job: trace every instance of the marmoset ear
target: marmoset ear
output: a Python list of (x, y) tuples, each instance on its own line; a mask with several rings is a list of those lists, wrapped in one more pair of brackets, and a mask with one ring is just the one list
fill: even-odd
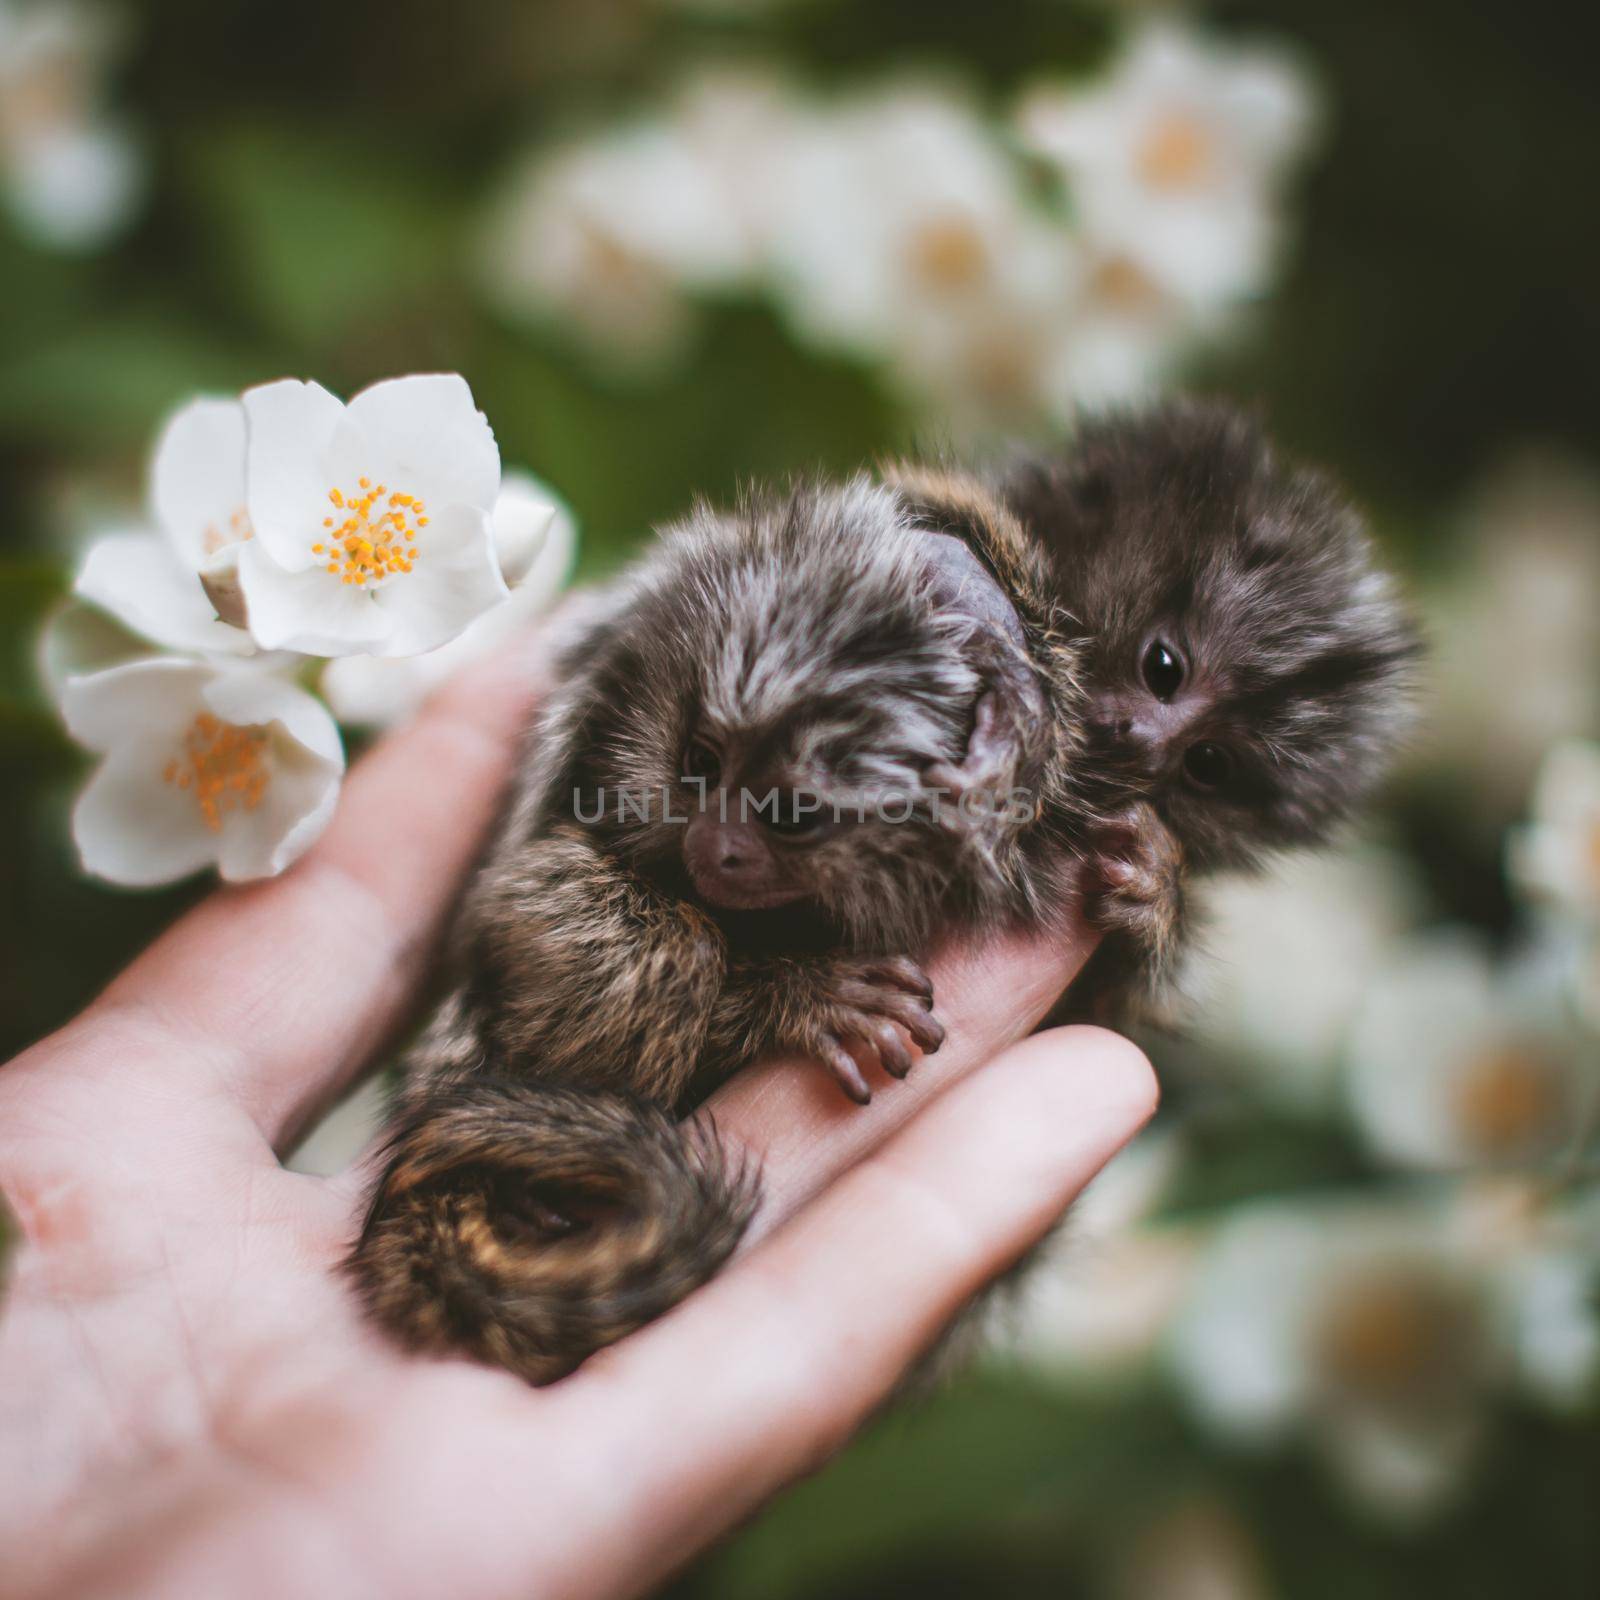
[(1005, 790), (1023, 781), (1041, 751), (1049, 720), (1045, 694), (1029, 648), (1028, 631), (1015, 594), (1007, 585), (1009, 546), (1022, 532), (1008, 512), (975, 480), (956, 474), (907, 468), (890, 477), (916, 522), (925, 530), (927, 590), (942, 613), (965, 624), (967, 655), (985, 684), (976, 705), (966, 753), (959, 762), (941, 764), (928, 781), (960, 791)]
[(977, 477), (957, 469), (907, 462), (887, 463), (882, 470), (883, 481), (897, 492), (914, 520), (931, 531), (954, 535), (970, 548), (991, 572), (1005, 581), (1014, 565), (1028, 555), (1029, 543), (1022, 525), (990, 488)]

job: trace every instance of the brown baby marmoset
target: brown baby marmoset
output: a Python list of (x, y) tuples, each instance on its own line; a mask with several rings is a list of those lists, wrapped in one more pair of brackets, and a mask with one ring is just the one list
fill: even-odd
[(1059, 633), (1044, 560), (1016, 520), (988, 493), (915, 512), (895, 489), (865, 479), (751, 497), (729, 515), (702, 508), (664, 536), (566, 651), (501, 832), (465, 901), (456, 940), (457, 985), (409, 1059), (388, 1156), (350, 1264), (370, 1311), (405, 1341), (425, 1349), (462, 1349), (544, 1382), (663, 1311), (716, 1270), (735, 1246), (756, 1203), (756, 1174), (730, 1166), (712, 1135), (681, 1119), (719, 1082), (756, 1057), (784, 1051), (814, 1058), (857, 1101), (870, 1093), (857, 1055), (899, 1077), (943, 1040), (921, 960), (937, 933), (1067, 919), (1090, 810), (1077, 782), (1084, 701), (1073, 646)]
[(1085, 761), (1107, 793), (1120, 786), (1134, 801), (1102, 829), (1094, 854), (1101, 893), (1087, 907), (1106, 935), (1067, 998), (1068, 1010), (1116, 1019), (1165, 978), (1185, 944), (1184, 885), (1191, 873), (1258, 867), (1273, 850), (1323, 843), (1369, 797), (1410, 725), (1421, 639), (1389, 576), (1378, 564), (1361, 516), (1325, 476), (1281, 457), (1253, 418), (1221, 404), (1178, 401), (1140, 412), (1087, 419), (1063, 452), (1018, 456), (989, 480), (1047, 557), (1052, 590), (1070, 612), (1087, 694)]
[(1172, 407), (1088, 426), (1068, 452), (984, 475), (928, 468), (750, 498), (727, 516), (702, 507), (661, 541), (567, 648), (500, 833), (464, 904), (455, 945), (454, 988), (409, 1058), (386, 1159), (349, 1265), (371, 1313), (416, 1348), (465, 1351), (544, 1383), (674, 1304), (726, 1261), (753, 1213), (759, 1181), (686, 1114), (741, 1065), (776, 1051), (812, 1057), (857, 1101), (869, 1097), (863, 1058), (898, 1078), (943, 1041), (922, 961), (937, 937), (1021, 924), (1047, 930), (1086, 910), (1108, 935), (1085, 986), (1097, 1006), (1166, 964), (1181, 928), (1182, 874), (1321, 836), (1369, 789), (1389, 746), (1412, 636), (1354, 516), (1319, 480), (1278, 463), (1252, 426), (1216, 408)]

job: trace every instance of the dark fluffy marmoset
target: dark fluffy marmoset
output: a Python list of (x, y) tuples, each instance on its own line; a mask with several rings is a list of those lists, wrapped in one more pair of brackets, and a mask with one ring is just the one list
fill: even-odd
[(855, 1100), (869, 1096), (860, 1058), (900, 1077), (943, 1040), (922, 961), (936, 937), (1020, 924), (1048, 930), (1081, 912), (1084, 866), (1107, 949), (1085, 986), (1100, 1001), (1167, 963), (1180, 927), (1184, 867), (1248, 861), (1267, 846), (1319, 838), (1368, 789), (1392, 740), (1399, 683), (1415, 645), (1354, 515), (1316, 479), (1280, 465), (1252, 426), (1215, 408), (1175, 407), (1088, 426), (1068, 452), (981, 476), (938, 467), (751, 497), (728, 516), (703, 507), (665, 537), (567, 649), (502, 829), (466, 900), (455, 945), (455, 987), (409, 1058), (388, 1154), (349, 1265), (372, 1314), (414, 1347), (466, 1351), (544, 1383), (668, 1308), (725, 1262), (753, 1213), (759, 1179), (684, 1114), (746, 1062), (780, 1050), (816, 1059)]
[(1378, 567), (1362, 517), (1326, 477), (1281, 457), (1252, 418), (1224, 405), (1177, 401), (1143, 412), (1086, 420), (1064, 452), (1018, 456), (989, 481), (1047, 556), (1052, 590), (1071, 612), (1088, 702), (1084, 759), (1103, 785), (1121, 785), (1148, 805), (1123, 817), (1120, 840), (1102, 832), (1098, 852), (1108, 893), (1090, 908), (1107, 934), (1067, 999), (1072, 1010), (1118, 1019), (1165, 977), (1185, 943), (1184, 884), (1191, 873), (1256, 868), (1272, 850), (1323, 843), (1369, 796), (1410, 724), (1421, 638), (1388, 573)]

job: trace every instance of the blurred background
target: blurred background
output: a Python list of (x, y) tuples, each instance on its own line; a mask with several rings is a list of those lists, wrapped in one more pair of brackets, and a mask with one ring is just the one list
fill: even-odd
[(882, 452), (1064, 434), (1077, 407), (1182, 384), (1259, 403), (1286, 444), (1331, 466), (1363, 502), (1429, 623), (1434, 678), (1418, 744), (1375, 818), (1335, 851), (1211, 893), (1211, 932), (1170, 1026), (1149, 1035), (1167, 1097), (1154, 1128), (1099, 1182), (972, 1372), (928, 1403), (882, 1421), (843, 1458), (673, 1585), (679, 1596), (1080, 1595), (1164, 1599), (1600, 1593), (1600, 1200), (1594, 1133), (1600, 970), (1600, 295), (1592, 66), (1574, 9), (1551, 0), (1144, 7), (1063, 0), (491, 0), (453, 9), (422, 0), (171, 0), (146, 8), (0, 0), (0, 1056), (60, 1023), (205, 885), (131, 896), (83, 880), (66, 829), (84, 767), (35, 684), (35, 637), (90, 536), (143, 519), (149, 444), (174, 403), (292, 373), (347, 394), (396, 372), (459, 369), (493, 422), (505, 463), (539, 473), (574, 509), (584, 576), (607, 571), (695, 493), (726, 497), (743, 477), (854, 468)]

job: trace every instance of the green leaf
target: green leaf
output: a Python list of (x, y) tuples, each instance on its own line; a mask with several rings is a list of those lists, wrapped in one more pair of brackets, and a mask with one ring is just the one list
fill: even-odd
[(261, 376), (251, 360), (200, 333), (192, 320), (155, 311), (140, 311), (90, 323), (0, 366), (0, 426), (26, 437), (58, 438), (96, 449), (135, 447), (152, 437), (161, 417), (180, 400), (198, 391), (230, 392)]
[(362, 138), (305, 132), (290, 124), (237, 127), (205, 142), (196, 154), (193, 178), (202, 207), (219, 233), (226, 267), (247, 300), (275, 330), (310, 348), (350, 332), (352, 324), (369, 325), (423, 294), (460, 248), (458, 207), (447, 193), (431, 189), (411, 163)]

